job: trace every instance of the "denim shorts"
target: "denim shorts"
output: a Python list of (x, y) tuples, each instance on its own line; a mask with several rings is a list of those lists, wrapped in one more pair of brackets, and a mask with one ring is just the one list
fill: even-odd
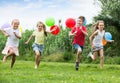
[(41, 44), (41, 45), (34, 43), (32, 46), (34, 51), (39, 50), (40, 53), (44, 52), (43, 51), (44, 46)]
[(83, 50), (83, 46), (77, 45), (79, 44), (74, 44), (74, 48), (77, 50), (79, 48), (81, 48), (83, 52)]

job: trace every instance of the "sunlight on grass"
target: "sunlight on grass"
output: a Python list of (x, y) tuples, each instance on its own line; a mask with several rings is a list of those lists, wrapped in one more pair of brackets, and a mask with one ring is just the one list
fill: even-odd
[(35, 69), (34, 68), (34, 62), (32, 61), (16, 61), (15, 65), (13, 69), (10, 69), (10, 61), (7, 61), (7, 63), (2, 63), (4, 62), (0, 61), (0, 83), (119, 83), (120, 81), (120, 66), (118, 65), (105, 65), (103, 70), (100, 69), (98, 64), (81, 64), (80, 67), (79, 71), (75, 71), (74, 67), (74, 63), (69, 63), (51, 62), (41, 62), (40, 66), (37, 70)]

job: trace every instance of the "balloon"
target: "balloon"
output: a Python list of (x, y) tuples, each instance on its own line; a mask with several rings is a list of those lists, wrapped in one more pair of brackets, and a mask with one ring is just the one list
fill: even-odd
[(102, 39), (102, 43), (104, 47), (107, 43), (108, 42), (104, 39)]
[(52, 26), (56, 23), (55, 22), (54, 18), (50, 17), (48, 17), (45, 22), (47, 26), (51, 27)]
[(22, 34), (23, 30), (22, 26), (19, 26), (19, 30)]
[(2, 30), (4, 28), (10, 28), (12, 26), (8, 23), (6, 23), (1, 26)]
[(76, 23), (75, 19), (71, 18), (68, 18), (65, 23), (68, 28), (73, 28), (76, 24)]
[(53, 30), (51, 33), (54, 35), (56, 35), (60, 32), (60, 28), (56, 25), (50, 27), (50, 31)]
[(85, 18), (83, 25), (86, 26), (87, 20)]
[(105, 39), (107, 40), (111, 40), (112, 38), (112, 36), (110, 32), (105, 32)]

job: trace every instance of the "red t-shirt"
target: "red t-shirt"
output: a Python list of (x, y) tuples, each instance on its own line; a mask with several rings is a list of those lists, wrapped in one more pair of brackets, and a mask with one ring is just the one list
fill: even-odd
[[(85, 40), (85, 34), (83, 34), (83, 33), (80, 29), (80, 27), (76, 27), (72, 28), (72, 31), (70, 32), (75, 33), (73, 32), (77, 31), (76, 36), (75, 34), (73, 44), (77, 44), (81, 46), (84, 46)], [(83, 29), (86, 33), (87, 31), (85, 26), (82, 26), (82, 31)]]

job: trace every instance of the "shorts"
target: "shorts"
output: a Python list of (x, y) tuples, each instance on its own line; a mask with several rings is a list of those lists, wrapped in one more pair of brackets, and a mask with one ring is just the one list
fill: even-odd
[(74, 44), (74, 48), (77, 50), (79, 48), (81, 48), (83, 52), (83, 50), (83, 46), (77, 45), (79, 44)]
[(44, 52), (43, 51), (44, 46), (41, 44), (41, 45), (34, 43), (32, 46), (34, 51), (39, 50), (40, 53)]
[(99, 51), (101, 49), (103, 49), (103, 46), (95, 46), (95, 48), (92, 48), (92, 52)]

